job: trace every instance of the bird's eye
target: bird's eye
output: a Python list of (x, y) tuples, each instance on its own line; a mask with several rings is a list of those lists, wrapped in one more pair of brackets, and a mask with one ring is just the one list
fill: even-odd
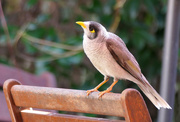
[(94, 29), (91, 31), (89, 32), (93, 33), (96, 31)]
[(89, 29), (91, 33), (94, 33), (95, 31), (91, 25), (89, 28)]

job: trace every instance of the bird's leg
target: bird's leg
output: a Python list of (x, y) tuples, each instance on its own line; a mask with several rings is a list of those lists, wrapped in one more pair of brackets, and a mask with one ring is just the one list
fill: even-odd
[(89, 90), (85, 93), (87, 93), (87, 97), (91, 92), (98, 91), (99, 88), (109, 80), (109, 78), (110, 77), (106, 76), (104, 77), (104, 81), (102, 82), (97, 86), (93, 89)]
[(99, 99), (101, 97), (106, 93), (110, 92), (111, 91), (113, 87), (118, 81), (116, 78), (113, 83), (112, 82), (111, 86), (106, 89), (106, 90), (99, 93)]

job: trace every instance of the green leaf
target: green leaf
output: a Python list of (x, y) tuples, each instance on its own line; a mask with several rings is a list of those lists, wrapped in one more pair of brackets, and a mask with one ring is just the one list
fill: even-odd
[[(153, 15), (155, 17), (156, 16), (156, 12), (154, 7), (153, 0), (144, 0), (144, 4), (145, 4), (147, 9), (148, 9), (149, 12), (147, 13)], [(155, 1), (155, 5), (157, 2), (159, 1)]]
[(31, 8), (32, 7), (39, 2), (37, 1), (39, 0), (28, 0), (27, 4), (27, 8)]

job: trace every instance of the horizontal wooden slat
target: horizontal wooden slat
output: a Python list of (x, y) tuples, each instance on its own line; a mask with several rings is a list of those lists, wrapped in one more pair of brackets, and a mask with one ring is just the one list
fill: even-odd
[(109, 93), (105, 94), (102, 98), (98, 98), (98, 92), (93, 92), (90, 96), (86, 96), (86, 91), (80, 90), (70, 90), (58, 88), (37, 87), (33, 86), (18, 85), (14, 85), (11, 90), (14, 101), (16, 106), (24, 107), (28, 107), (44, 109), (49, 109), (67, 111), (77, 112), (86, 113), (100, 114), (103, 115), (118, 116), (123, 117), (124, 115), (121, 102), (121, 94)]
[(67, 121), (80, 122), (126, 122), (122, 120), (112, 120), (100, 118), (87, 117), (74, 115), (70, 115), (60, 114), (47, 112), (30, 110), (22, 110), (21, 113), (22, 118), (23, 122), (56, 122), (60, 121), (63, 122)]

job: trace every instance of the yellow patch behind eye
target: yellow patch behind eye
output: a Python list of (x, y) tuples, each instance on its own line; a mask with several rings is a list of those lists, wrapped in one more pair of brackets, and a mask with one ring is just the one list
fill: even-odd
[(91, 32), (90, 30), (91, 33), (95, 33), (95, 32), (94, 28)]

